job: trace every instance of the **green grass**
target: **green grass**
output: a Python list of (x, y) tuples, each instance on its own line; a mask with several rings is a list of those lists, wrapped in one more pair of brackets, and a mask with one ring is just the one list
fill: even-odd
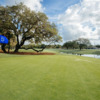
[(69, 55), (52, 55), (50, 56), (46, 55), (28, 56), (22, 55), (24, 56), (16, 55), (0, 54), (0, 100), (100, 100), (100, 59), (88, 58), (79, 56)]
[[(79, 54), (95, 54), (100, 55), (100, 49), (81, 49), (83, 50), (75, 49), (76, 50), (71, 49), (67, 50), (68, 49), (52, 49), (50, 50), (55, 51), (59, 53), (61, 52), (66, 53)], [(49, 50), (49, 49), (48, 48), (48, 50)]]
[[(45, 49), (41, 52), (47, 52), (58, 53), (59, 51), (59, 49)], [(34, 50), (30, 49), (27, 50), (23, 49), (19, 49), (19, 52), (36, 52)]]
[[(69, 50), (65, 49), (44, 49), (43, 53), (44, 52), (50, 52), (57, 53), (58, 54), (62, 52), (65, 53), (79, 54), (95, 54), (100, 55), (100, 49), (81, 49), (83, 50), (76, 49), (72, 50), (74, 49), (67, 49)], [(20, 49), (19, 52), (36, 52), (34, 50), (30, 49), (28, 50)]]
[[(83, 50), (76, 49), (72, 50), (74, 49), (68, 49), (70, 50), (64, 49), (46, 49), (42, 52), (49, 52), (60, 53), (61, 52), (66, 53), (79, 54), (95, 54), (100, 55), (100, 49), (81, 49)], [(34, 51), (30, 49), (31, 50), (25, 50), (21, 49), (18, 51), (23, 52), (34, 52)]]

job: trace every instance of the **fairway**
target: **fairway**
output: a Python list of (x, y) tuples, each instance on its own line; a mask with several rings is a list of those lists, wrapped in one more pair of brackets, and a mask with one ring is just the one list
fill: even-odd
[(79, 56), (69, 55), (50, 55), (26, 56), (14, 55), (0, 54), (0, 100), (100, 100), (100, 59), (88, 58)]

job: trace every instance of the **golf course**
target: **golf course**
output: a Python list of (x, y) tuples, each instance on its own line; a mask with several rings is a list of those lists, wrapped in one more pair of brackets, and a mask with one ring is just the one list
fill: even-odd
[(100, 100), (100, 0), (0, 0), (0, 100)]
[[(58, 53), (55, 55), (17, 55), (0, 53), (0, 100), (100, 100), (100, 59), (85, 57), (73, 55), (63, 54)], [(53, 52), (57, 52), (55, 51), (50, 51)]]

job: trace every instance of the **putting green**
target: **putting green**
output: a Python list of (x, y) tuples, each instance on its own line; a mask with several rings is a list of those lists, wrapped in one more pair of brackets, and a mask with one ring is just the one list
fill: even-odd
[(71, 55), (54, 55), (50, 56), (46, 55), (40, 56), (26, 56), (14, 55), (0, 54), (0, 100), (100, 100), (100, 59), (89, 58)]

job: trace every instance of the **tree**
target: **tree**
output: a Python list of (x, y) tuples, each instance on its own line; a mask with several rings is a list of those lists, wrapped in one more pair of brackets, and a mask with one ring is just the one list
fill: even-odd
[(72, 48), (74, 49), (78, 47), (78, 45), (76, 41), (74, 39), (73, 41), (69, 41), (65, 43), (64, 43), (63, 47), (66, 47), (67, 49)]
[(80, 38), (75, 41), (79, 44), (80, 51), (82, 48), (86, 48), (91, 45), (90, 41), (88, 39), (84, 38)]
[(69, 42), (65, 42), (63, 45), (64, 48), (65, 46), (68, 50), (71, 45), (71, 41), (67, 41)]
[[(12, 38), (11, 29), (10, 31), (11, 27), (11, 18), (8, 14), (9, 9), (7, 12), (7, 9), (5, 7), (1, 6), (0, 7), (0, 34), (4, 35), (5, 36), (9, 39), (9, 44), (8, 42), (9, 47), (8, 45), (8, 51), (9, 53), (10, 45), (10, 39)], [(6, 52), (5, 48), (6, 46), (6, 44), (2, 44), (2, 46), (1, 47), (4, 52)]]
[(100, 48), (100, 45), (96, 45), (97, 48)]
[(79, 46), (76, 40), (73, 40), (71, 43), (71, 47), (74, 49), (79, 47)]
[[(5, 37), (8, 33), (7, 30), (11, 31), (15, 37), (17, 42), (15, 48), (14, 52), (18, 52), (18, 51), (21, 47), (22, 46), (24, 45), (25, 41), (30, 41), (30, 40), (34, 42), (35, 44), (45, 42), (54, 42), (54, 41), (56, 42), (60, 40), (61, 40), (61, 38), (58, 34), (58, 31), (55, 25), (56, 24), (51, 24), (48, 20), (47, 16), (43, 13), (39, 12), (36, 12), (31, 10), (26, 6), (22, 4), (24, 3), (22, 3), (12, 6), (0, 7), (0, 23), (2, 27), (0, 27), (1, 32), (3, 35), (3, 30), (7, 31), (5, 33)], [(2, 49), (5, 53), (6, 49), (5, 51), (5, 46), (1, 46), (4, 48)]]

